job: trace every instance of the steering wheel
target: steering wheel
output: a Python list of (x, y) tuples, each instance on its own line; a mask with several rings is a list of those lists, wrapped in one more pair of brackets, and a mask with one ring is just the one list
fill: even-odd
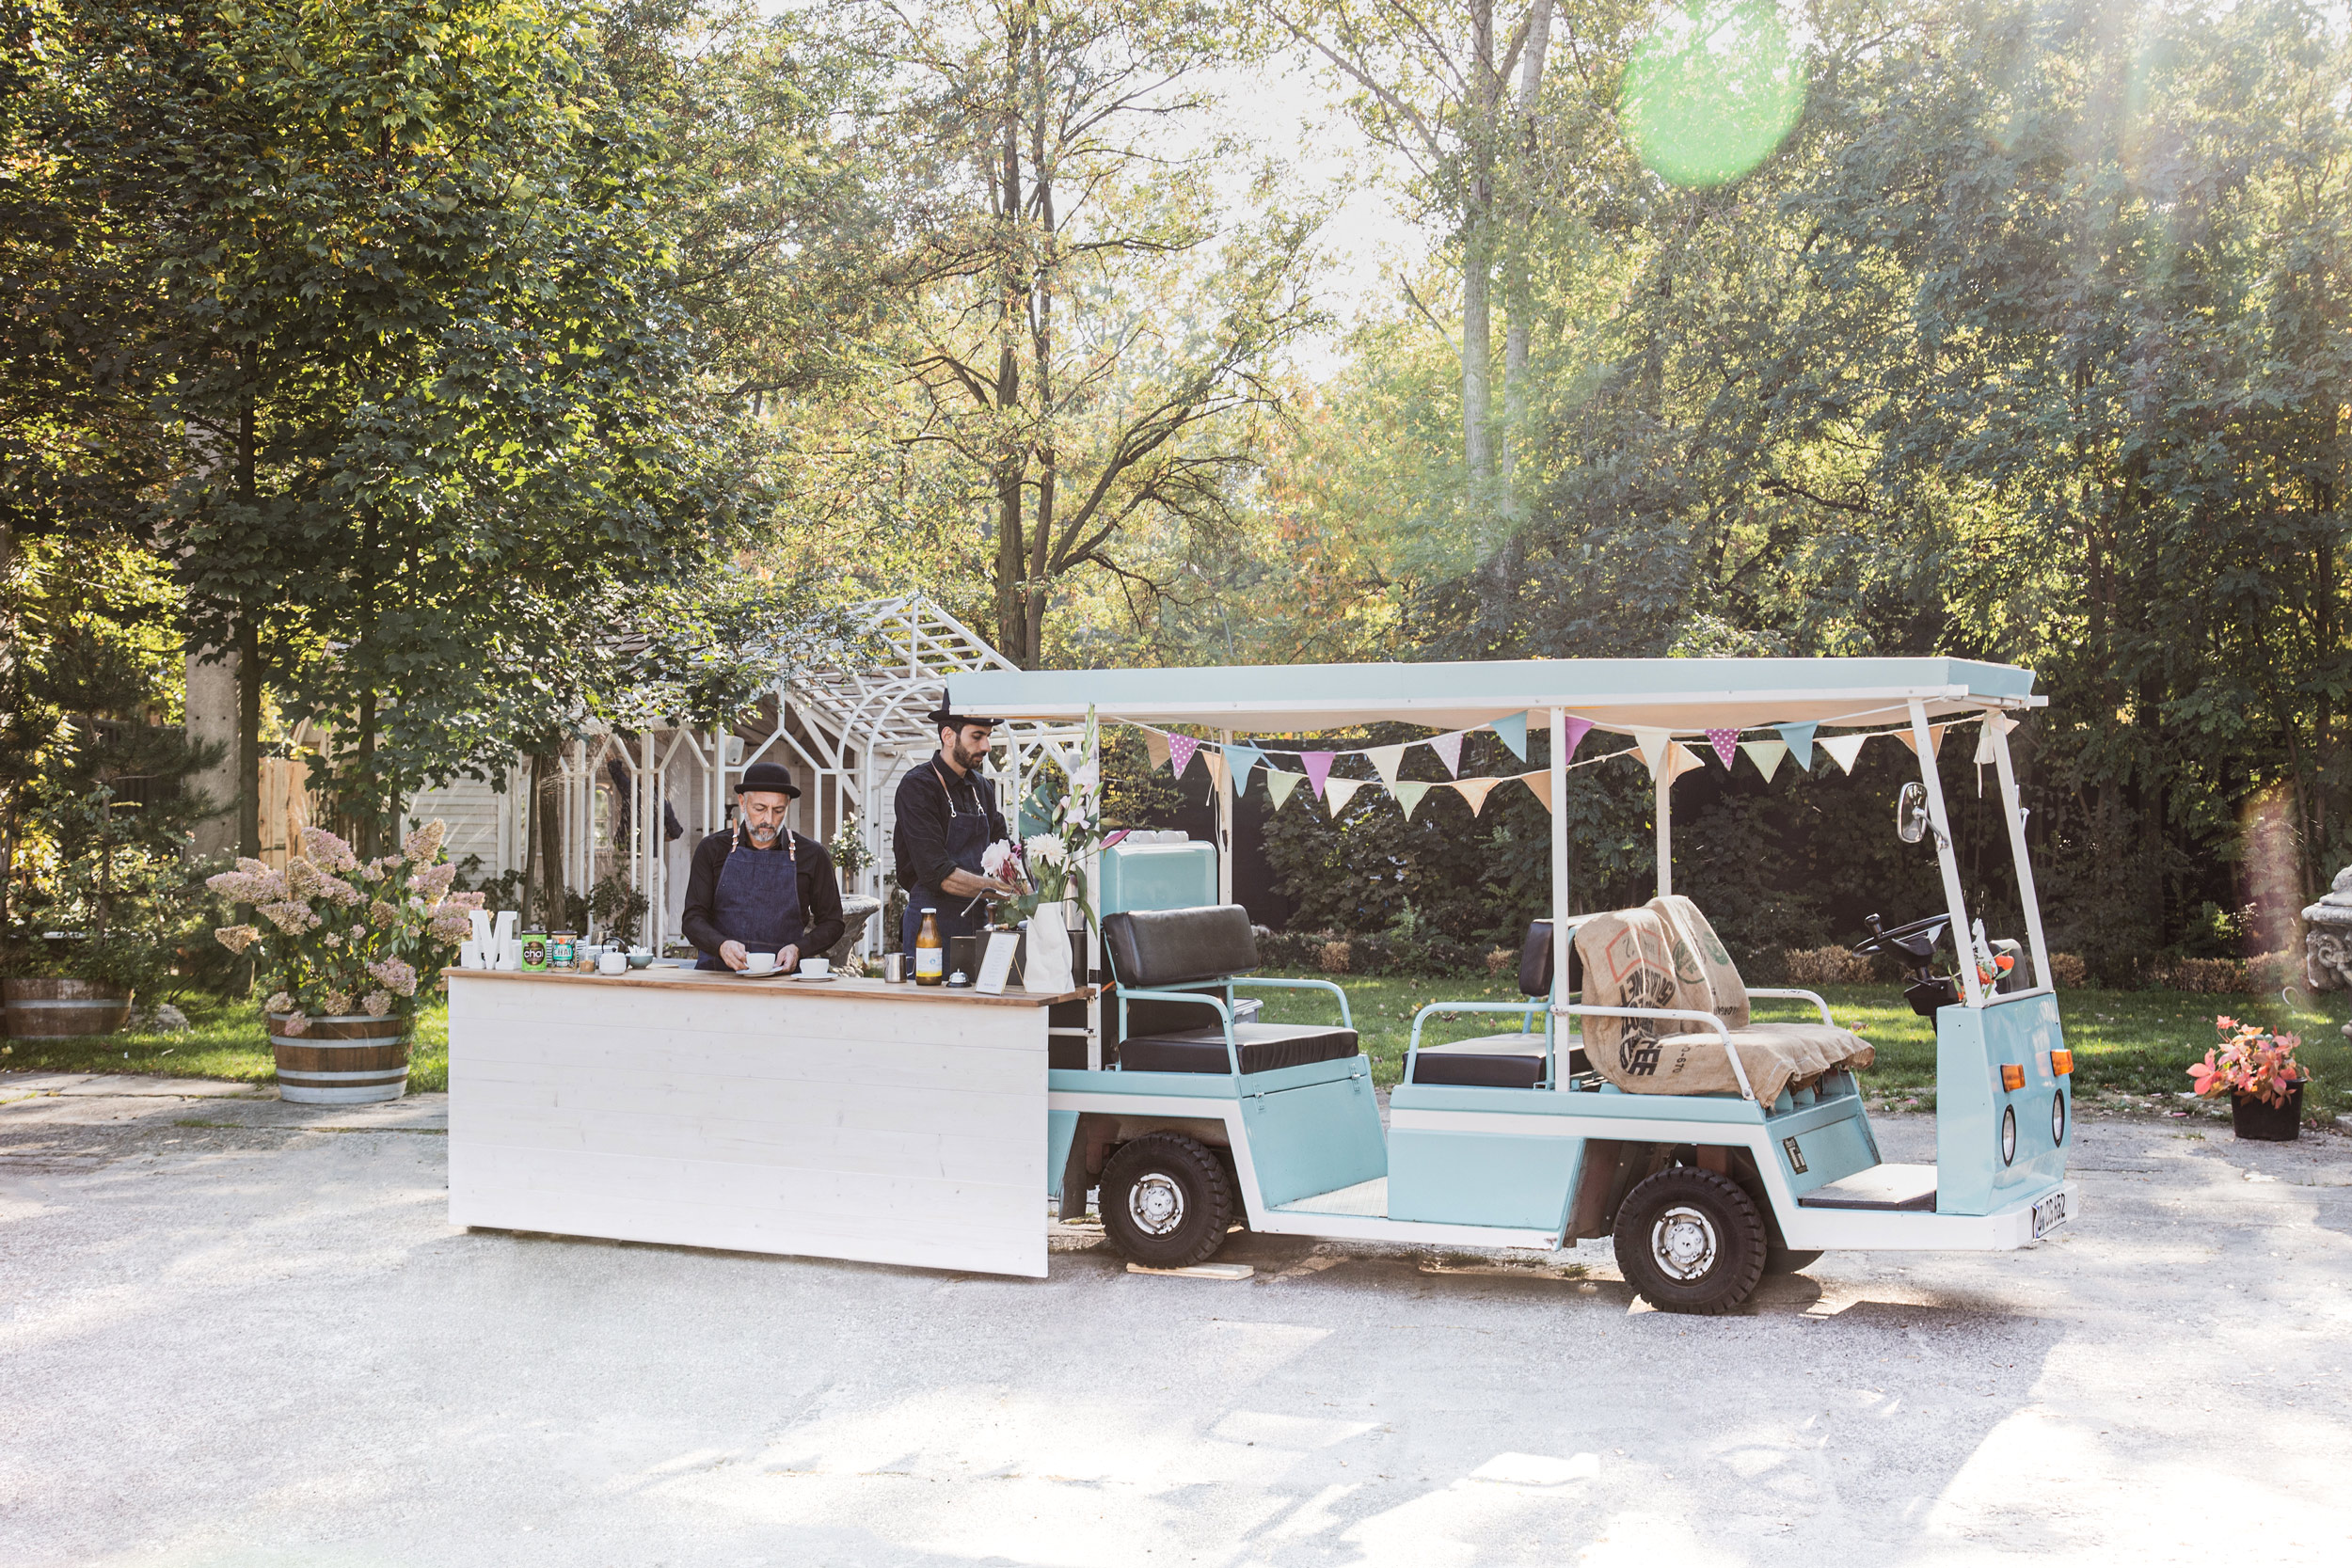
[(1882, 928), (1880, 916), (1874, 913), (1866, 920), (1871, 936), (1850, 949), (1857, 955), (1872, 955), (1892, 949), (1922, 964), (1926, 961), (1950, 921), (1948, 913), (1929, 916), (1889, 928)]

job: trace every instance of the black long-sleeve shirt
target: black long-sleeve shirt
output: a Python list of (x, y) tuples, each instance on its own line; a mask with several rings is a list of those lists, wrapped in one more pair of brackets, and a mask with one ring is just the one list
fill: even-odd
[[(768, 851), (758, 851), (744, 838), (744, 852), (780, 852), (788, 845), (795, 863), (805, 931), (799, 949), (803, 956), (821, 956), (838, 942), (846, 929), (838, 879), (828, 850), (820, 842), (788, 831)], [(715, 903), (720, 874), (738, 834), (734, 830), (708, 835), (697, 845), (691, 862), (680, 927), (683, 936), (703, 953), (716, 957), (726, 937), (715, 925)]]
[(960, 775), (936, 755), (909, 772), (899, 783), (895, 799), (894, 847), (897, 882), (901, 889), (938, 888), (957, 866), (946, 851), (950, 791), (958, 813), (984, 813), (988, 822), (987, 838), (992, 842), (1009, 837), (1005, 820), (997, 807), (994, 783), (977, 773)]

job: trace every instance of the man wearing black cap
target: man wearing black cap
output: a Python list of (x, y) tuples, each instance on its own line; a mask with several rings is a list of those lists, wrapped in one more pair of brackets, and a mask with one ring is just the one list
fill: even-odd
[(982, 872), (982, 854), (989, 844), (1009, 836), (996, 801), (994, 784), (979, 772), (990, 753), (993, 720), (953, 715), (943, 693), (940, 707), (930, 716), (938, 732), (939, 752), (902, 779), (897, 792), (894, 843), (897, 882), (909, 895), (901, 931), (901, 951), (913, 952), (925, 912), (932, 912), (943, 946), (951, 936), (977, 934), (988, 924), (980, 907), (987, 895), (1012, 894), (1016, 889)]
[(755, 762), (737, 784), (738, 826), (705, 837), (693, 854), (681, 922), (682, 934), (701, 951), (700, 970), (744, 970), (750, 952), (775, 953), (778, 967), (793, 969), (803, 954), (821, 955), (838, 942), (845, 929), (838, 879), (828, 850), (819, 842), (791, 832), (785, 824), (790, 800), (801, 794), (787, 768), (771, 762)]

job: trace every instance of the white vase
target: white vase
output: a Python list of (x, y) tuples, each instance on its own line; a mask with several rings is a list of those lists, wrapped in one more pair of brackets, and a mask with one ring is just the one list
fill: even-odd
[(1041, 904), (1029, 919), (1025, 948), (1023, 988), (1029, 992), (1058, 993), (1074, 989), (1068, 927), (1065, 923), (1065, 906), (1060, 903)]

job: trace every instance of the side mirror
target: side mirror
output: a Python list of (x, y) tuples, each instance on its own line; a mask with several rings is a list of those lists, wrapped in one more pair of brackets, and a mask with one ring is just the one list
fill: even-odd
[(1902, 786), (1896, 807), (1896, 828), (1899, 837), (1906, 844), (1918, 844), (1927, 834), (1930, 826), (1925, 785), (1914, 781)]

